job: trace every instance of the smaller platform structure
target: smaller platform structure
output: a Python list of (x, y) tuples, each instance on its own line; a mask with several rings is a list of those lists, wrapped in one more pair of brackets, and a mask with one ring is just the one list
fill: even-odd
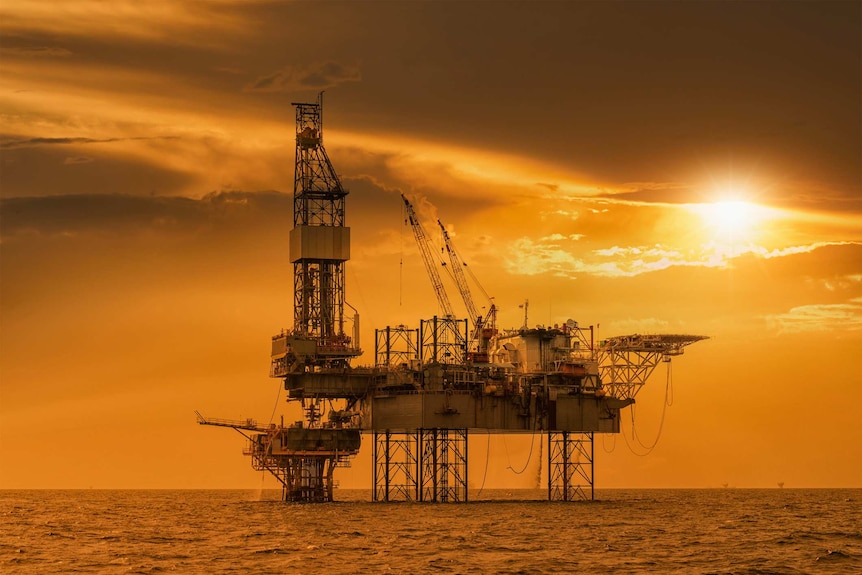
[(361, 435), (358, 429), (332, 427), (305, 428), (301, 422), (288, 427), (282, 425), (259, 426), (253, 420), (237, 421), (217, 419), (208, 419), (197, 412), (198, 424), (233, 428), (249, 440), (243, 453), (251, 457), (253, 470), (268, 471), (282, 484), (282, 500), (292, 502), (325, 502), (333, 500), (334, 483), (333, 476), (335, 468), (349, 466), (350, 458), (358, 454), (361, 443)]

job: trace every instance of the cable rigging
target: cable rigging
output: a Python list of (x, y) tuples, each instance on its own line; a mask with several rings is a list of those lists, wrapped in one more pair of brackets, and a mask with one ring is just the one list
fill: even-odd
[(520, 471), (516, 471), (512, 466), (505, 438), (505, 435), (503, 439), (504, 447), (506, 450), (508, 464), (507, 468), (517, 475), (523, 474), (529, 465), (531, 460), (536, 434), (531, 434), (531, 440), (530, 449), (527, 460), (523, 467)]
[(484, 488), (487, 476), (488, 467), (489, 463), (490, 447), (490, 432), (485, 433), (487, 437), (486, 454), (485, 463), (482, 482), (480, 487), (476, 495), (476, 497), (480, 496)]
[(665, 393), (657, 434), (654, 441), (649, 445), (645, 445), (638, 436), (635, 425), (635, 405), (632, 405), (630, 412), (631, 416), (632, 438), (642, 448), (647, 452), (642, 454), (633, 449), (625, 433), (621, 433), (630, 451), (637, 456), (644, 457), (650, 454), (654, 450), (658, 443), (662, 434), (667, 407), (673, 405), (672, 376), (672, 371), (670, 358), (667, 358), (665, 362), (667, 366), (667, 375)]

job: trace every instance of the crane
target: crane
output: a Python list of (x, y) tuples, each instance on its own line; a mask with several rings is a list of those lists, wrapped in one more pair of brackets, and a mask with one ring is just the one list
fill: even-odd
[(409, 223), (410, 223), (427, 271), (443, 314), (448, 318), (454, 317), (453, 309), (447, 295), (429, 245), (429, 241), (421, 224), (416, 216), (413, 206), (405, 196), (401, 193), (401, 197), (405, 205)]
[(463, 264), (455, 250), (448, 232), (440, 220), (438, 218), (437, 222), (441, 229), (446, 250), (449, 258), (452, 265), (451, 270), (456, 284), (460, 292), (470, 318), (475, 324), (477, 330), (481, 326), (482, 318), (473, 302), (473, 298), (464, 273), (463, 268), (466, 264)]
[[(495, 324), (496, 318), (496, 306), (491, 302), (487, 315), (483, 318), (476, 307), (463, 270), (467, 266), (461, 260), (456, 251), (448, 232), (442, 223), (438, 218), (437, 222), (442, 231), (445, 247), (452, 265), (451, 272), (459, 290), (470, 318), (475, 324), (472, 339), (479, 342), (477, 351), (468, 355), (475, 361), (482, 361), (487, 362), (487, 352), (489, 340), (496, 334)], [(486, 326), (490, 325), (490, 329)]]

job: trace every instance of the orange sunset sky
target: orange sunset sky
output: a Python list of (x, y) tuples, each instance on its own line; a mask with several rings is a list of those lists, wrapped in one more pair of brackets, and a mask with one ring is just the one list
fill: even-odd
[[(288, 260), (288, 234), (292, 224), (295, 101), (311, 101), (325, 89), (325, 144), (348, 190), (347, 219), (352, 231), (352, 259), (347, 265), (347, 299), (362, 315), (363, 364), (372, 362), (374, 328), (417, 322), (437, 312), (434, 296), (402, 211), (399, 192), (413, 198), (429, 230), (437, 216), (447, 224), (463, 258), (498, 305), (500, 327), (520, 327), (527, 298), (531, 323), (598, 325), (600, 337), (633, 333), (691, 333), (711, 336), (673, 361), (673, 405), (667, 409), (658, 446), (647, 457), (632, 438), (632, 410), (624, 411), (622, 436), (597, 437), (597, 487), (791, 487), (862, 487), (862, 2), (343, 2), (10, 0), (0, 3), (0, 488), (257, 488), (262, 479), (242, 454), (243, 439), (230, 430), (197, 426), (193, 410), (223, 418), (300, 418), (268, 374), (270, 336), (292, 323), (292, 267)], [(536, 471), (514, 475), (527, 459), (529, 439), (472, 435), (470, 483), (479, 485), (489, 445), (488, 488), (533, 487)], [(668, 377), (662, 365), (639, 396), (633, 419), (639, 438), (649, 444), (658, 433)], [(335, 473), (342, 487), (371, 487), (369, 437), (353, 468)]]

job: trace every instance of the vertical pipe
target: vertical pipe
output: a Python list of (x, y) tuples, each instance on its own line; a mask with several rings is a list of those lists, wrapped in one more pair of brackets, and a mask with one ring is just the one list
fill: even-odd
[(424, 334), (426, 320), (420, 320), (420, 326), (419, 331), (417, 335), (417, 345), (419, 357), (420, 362), (424, 363), (424, 356), (425, 358), (424, 350), (425, 332)]
[[(372, 455), (372, 501), (378, 501), (378, 496), (377, 492), (378, 486), (378, 438), (377, 431), (373, 432)], [(376, 333), (375, 335), (375, 341), (376, 339)]]
[(567, 431), (563, 431), (562, 436), (563, 471), (563, 501), (570, 501), (569, 492), (570, 488), (569, 471), (569, 439)]
[(423, 476), (422, 459), (423, 455), (422, 438), (422, 429), (420, 428), (414, 432), (414, 436), (416, 471), (414, 485), (414, 500), (418, 501), (422, 501), (422, 484)]
[(438, 317), (435, 315), (432, 320), (433, 324), (433, 360), (435, 363), (439, 363), (438, 354)]
[(434, 455), (434, 475), (433, 473), (434, 481), (433, 480), (434, 488), (434, 501), (438, 501), (439, 497), (439, 493), (438, 491), (440, 483), (439, 479), (440, 469), (440, 455), (438, 451), (440, 440), (438, 433), (439, 431), (436, 427), (431, 430), (431, 438), (433, 442), (432, 452)]
[(467, 360), (467, 354), (469, 346), (468, 342), (469, 332), (469, 322), (465, 318), (464, 325), (464, 340), (463, 353), (461, 359), (462, 362)]
[(353, 345), (354, 349), (361, 349), (360, 340), (360, 336), (361, 332), (360, 327), (360, 316), (358, 312), (354, 312), (354, 322)]
[(386, 365), (387, 367), (391, 366), (391, 330), (390, 326), (386, 326)]
[(548, 445), (547, 443), (548, 465), (548, 501), (552, 500), (552, 478), (553, 474), (552, 465), (552, 456), (551, 431), (547, 431), (547, 437)]
[(391, 432), (387, 429), (385, 433), (384, 467), (385, 477), (384, 481), (385, 489), (384, 501), (389, 502), (390, 486), (390, 440)]
[(466, 427), (464, 430), (464, 475), (463, 479), (464, 489), (464, 501), (467, 502), (469, 497), (469, 490), (468, 471), (469, 467), (468, 452), (468, 430)]
[(590, 443), (590, 476), (591, 496), (591, 500), (594, 501), (595, 499), (594, 487), (595, 483), (594, 470), (595, 469), (594, 458), (595, 453), (594, 448), (594, 433), (589, 433)]

